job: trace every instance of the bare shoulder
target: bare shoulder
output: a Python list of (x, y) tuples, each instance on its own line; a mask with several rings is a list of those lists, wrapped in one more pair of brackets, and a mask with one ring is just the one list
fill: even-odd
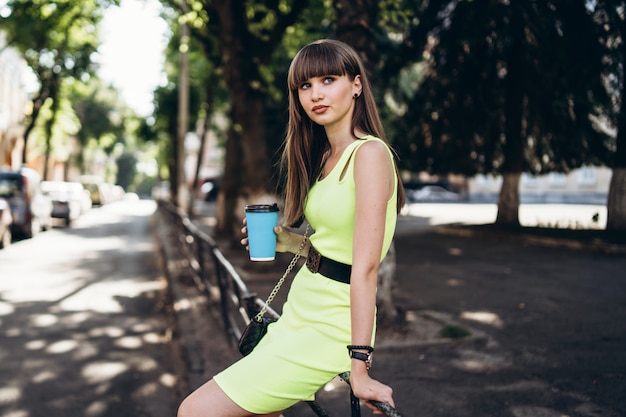
[(383, 141), (379, 139), (371, 139), (366, 141), (361, 144), (357, 150), (357, 153), (366, 157), (374, 157), (383, 155), (388, 156), (389, 154), (389, 149)]
[(362, 143), (357, 151), (354, 170), (354, 178), (357, 185), (357, 190), (361, 190), (366, 189), (365, 197), (371, 201), (388, 201), (393, 192), (394, 174), (393, 162), (390, 156), (390, 151), (386, 144), (380, 140), (368, 140)]
[(389, 148), (383, 141), (379, 140), (368, 140), (359, 146), (356, 152), (357, 157), (357, 161), (361, 162), (365, 162), (367, 165), (371, 162), (386, 160), (389, 160)]

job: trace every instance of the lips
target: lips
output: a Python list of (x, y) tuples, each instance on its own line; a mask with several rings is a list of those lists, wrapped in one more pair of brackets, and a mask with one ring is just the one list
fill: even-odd
[(328, 108), (328, 106), (319, 105), (312, 107), (312, 112), (316, 113), (317, 114), (321, 114), (325, 112)]

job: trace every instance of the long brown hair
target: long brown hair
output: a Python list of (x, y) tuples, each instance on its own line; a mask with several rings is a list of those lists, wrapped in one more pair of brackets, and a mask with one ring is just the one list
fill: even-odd
[[(287, 180), (285, 188), (285, 206), (284, 215), (287, 226), (297, 224), (303, 217), (305, 201), (309, 190), (321, 173), (323, 158), (331, 148), (324, 128), (311, 121), (299, 102), (298, 89), (309, 78), (327, 75), (346, 76), (352, 81), (360, 75), (362, 89), (361, 94), (355, 101), (351, 130), (356, 139), (354, 132), (358, 130), (386, 141), (384, 130), (377, 109), (375, 100), (361, 60), (355, 50), (345, 43), (336, 40), (324, 39), (309, 44), (300, 50), (291, 62), (287, 80), (289, 92), (289, 118), (285, 145), (281, 160), (281, 167), (287, 171)], [(400, 176), (398, 174), (398, 196), (397, 205), (398, 213), (404, 204), (405, 198)]]

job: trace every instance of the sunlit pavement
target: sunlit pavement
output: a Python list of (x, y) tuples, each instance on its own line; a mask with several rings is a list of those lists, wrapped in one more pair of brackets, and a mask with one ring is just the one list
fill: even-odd
[(0, 400), (0, 417), (74, 416), (79, 417), (138, 416), (161, 417), (175, 415), (175, 376), (168, 350), (168, 325), (162, 310), (164, 281), (156, 261), (150, 218), (156, 207), (153, 201), (122, 201), (94, 209), (82, 216), (69, 228), (57, 227), (28, 239), (16, 242), (0, 252)]
[[(431, 227), (452, 224), (489, 224), (495, 222), (498, 212), (497, 204), (485, 203), (409, 203), (404, 208), (398, 219), (398, 233), (411, 232), (417, 230), (426, 230)], [(520, 204), (519, 217), (521, 226), (535, 226), (580, 229), (604, 229), (606, 225), (606, 206), (595, 204)], [(207, 228), (215, 224), (215, 203), (211, 202), (195, 201), (194, 206), (194, 212), (197, 216), (194, 221)]]
[[(587, 204), (520, 204), (519, 219), (522, 226), (534, 226), (585, 229), (584, 228), (604, 229), (606, 223), (606, 206)], [(399, 219), (400, 225), (421, 219), (423, 224), (429, 226), (435, 226), (449, 224), (487, 224), (494, 223), (498, 213), (497, 204), (417, 203), (406, 205)]]

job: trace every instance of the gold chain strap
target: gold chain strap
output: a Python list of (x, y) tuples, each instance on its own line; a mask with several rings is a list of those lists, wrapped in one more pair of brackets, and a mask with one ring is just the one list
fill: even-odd
[(261, 319), (264, 315), (269, 305), (273, 300), (276, 295), (280, 289), (286, 278), (292, 270), (300, 258), (303, 250), (306, 245), (307, 237), (309, 230), (310, 225), (307, 224), (303, 239), (296, 253), (284, 273), (271, 292), (266, 301), (263, 307), (259, 313), (254, 318), (258, 320)]

